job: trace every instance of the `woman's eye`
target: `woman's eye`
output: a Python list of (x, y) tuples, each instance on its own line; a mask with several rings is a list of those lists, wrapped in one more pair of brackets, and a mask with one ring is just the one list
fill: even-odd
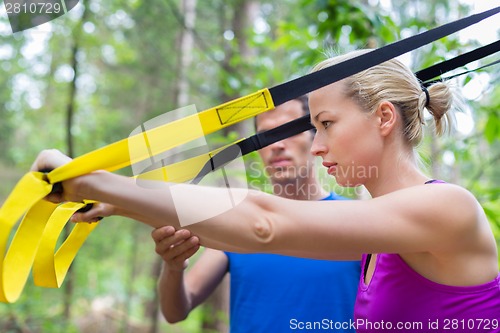
[(325, 129), (326, 129), (331, 125), (331, 121), (322, 121), (321, 123), (324, 128)]

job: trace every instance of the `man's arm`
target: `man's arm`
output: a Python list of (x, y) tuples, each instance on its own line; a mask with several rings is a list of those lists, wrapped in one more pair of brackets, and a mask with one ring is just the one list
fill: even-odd
[(199, 250), (199, 240), (187, 230), (180, 230), (176, 231), (171, 227), (164, 227), (153, 230), (152, 236), (156, 244), (156, 252), (164, 259), (164, 266), (158, 282), (158, 288), (161, 310), (166, 320), (170, 323), (174, 323), (184, 320), (193, 309), (208, 298), (219, 284), (227, 271), (227, 257), (222, 251), (206, 249), (188, 273), (183, 272), (187, 266), (187, 260)]

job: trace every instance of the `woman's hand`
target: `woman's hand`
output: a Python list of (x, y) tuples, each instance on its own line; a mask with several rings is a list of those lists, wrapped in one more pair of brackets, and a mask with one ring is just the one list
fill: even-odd
[(48, 149), (40, 152), (32, 166), (30, 171), (41, 171), (52, 170), (71, 161), (72, 159), (56, 149)]
[[(54, 169), (70, 162), (72, 159), (56, 149), (48, 149), (40, 152), (32, 166), (31, 171), (49, 172)], [(78, 195), (78, 189), (82, 182), (81, 177), (72, 179), (62, 182), (62, 191), (54, 192), (49, 194), (46, 198), (50, 202), (58, 203), (67, 201), (80, 202), (85, 199)]]

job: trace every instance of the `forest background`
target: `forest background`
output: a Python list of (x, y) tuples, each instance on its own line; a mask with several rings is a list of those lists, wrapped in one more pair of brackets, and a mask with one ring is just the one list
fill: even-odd
[[(30, 166), (37, 153), (43, 148), (57, 148), (72, 156), (78, 156), (126, 137), (141, 123), (174, 109), (193, 104), (199, 111), (265, 87), (270, 87), (306, 73), (330, 51), (346, 51), (363, 47), (378, 47), (477, 12), (500, 5), (500, 1), (390, 0), (286, 0), (276, 1), (254, 0), (217, 0), (207, 1), (185, 0), (84, 0), (66, 15), (36, 28), (13, 34), (3, 4), (0, 14), (0, 204)], [(46, 289), (34, 286), (30, 278), (20, 299), (15, 304), (0, 304), (0, 332), (107, 332), (222, 332), (227, 322), (227, 293), (223, 288), (181, 324), (169, 325), (158, 315), (156, 281), (162, 262), (155, 253), (149, 227), (121, 218), (114, 217), (103, 220), (80, 250), (61, 289)], [(475, 194), (486, 211), (497, 239), (500, 240), (500, 104), (499, 65), (455, 78), (468, 103), (469, 108), (457, 116), (457, 131), (438, 141), (430, 131), (419, 149), (429, 175), (467, 187)], [(400, 57), (416, 71), (499, 39), (499, 20), (497, 15), (471, 28), (450, 36)], [(254, 133), (251, 119), (209, 137), (207, 142), (214, 147)], [(266, 178), (253, 167), (247, 169), (247, 180), (266, 191)], [(359, 195), (358, 191), (340, 189), (329, 179), (323, 178), (324, 187), (352, 197)], [(477, 68), (500, 58), (498, 54), (473, 63), (450, 74)], [(245, 159), (246, 164), (259, 163), (257, 155), (253, 153)]]

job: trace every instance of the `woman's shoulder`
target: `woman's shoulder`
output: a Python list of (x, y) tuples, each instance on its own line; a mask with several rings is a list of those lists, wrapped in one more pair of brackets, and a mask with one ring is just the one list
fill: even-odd
[(457, 209), (461, 208), (455, 206), (458, 204), (462, 204), (466, 206), (463, 208), (470, 208), (479, 204), (475, 196), (467, 189), (459, 185), (438, 180), (433, 182), (422, 185), (416, 187), (417, 190), (431, 197), (428, 199), (439, 199), (437, 203), (447, 206), (451, 205)]
[(478, 203), (474, 195), (467, 189), (459, 185), (438, 180), (433, 180), (423, 184), (404, 188), (387, 194), (387, 196), (394, 197), (407, 197), (414, 200), (428, 203), (431, 200), (437, 200), (436, 204), (441, 204), (445, 205), (460, 202), (466, 204), (470, 204), (477, 205)]
[(411, 210), (417, 210), (426, 216), (427, 220), (446, 224), (451, 223), (458, 228), (462, 227), (467, 228), (472, 226), (484, 218), (484, 212), (481, 206), (473, 194), (468, 190), (460, 185), (443, 182), (434, 182), (410, 187), (388, 194), (388, 197), (395, 201), (403, 201), (406, 206), (412, 207)]

